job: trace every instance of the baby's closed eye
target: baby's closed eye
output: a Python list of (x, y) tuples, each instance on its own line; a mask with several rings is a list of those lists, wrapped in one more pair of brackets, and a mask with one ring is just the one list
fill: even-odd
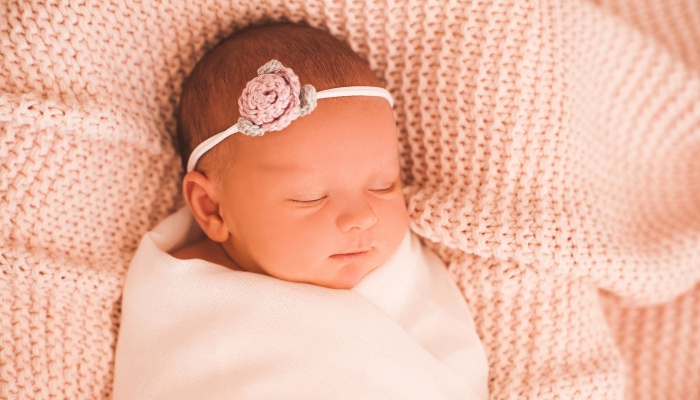
[(376, 193), (380, 193), (380, 194), (393, 192), (398, 186), (398, 182), (394, 180), (394, 182), (379, 184), (372, 185), (369, 187), (369, 191)]
[(390, 185), (390, 186), (382, 188), (379, 188), (371, 189), (369, 190), (375, 193), (387, 193), (393, 191), (394, 187), (394, 185)]
[(327, 198), (329, 196), (319, 196), (321, 197), (313, 196), (308, 196), (305, 198), (303, 197), (299, 199), (287, 199), (290, 201), (295, 203), (306, 204), (314, 204), (319, 203)]
[[(300, 194), (289, 196), (286, 200), (292, 203), (305, 206), (314, 206), (319, 205), (329, 199), (330, 194), (316, 194), (312, 192), (302, 194), (300, 191)], [(394, 192), (399, 185), (398, 180), (392, 182), (372, 184), (367, 187), (367, 191), (377, 194), (386, 194)]]

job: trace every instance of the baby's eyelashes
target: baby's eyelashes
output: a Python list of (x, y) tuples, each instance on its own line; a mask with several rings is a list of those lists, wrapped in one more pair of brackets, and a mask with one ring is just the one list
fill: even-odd
[(317, 205), (319, 204), (329, 196), (322, 196), (320, 197), (307, 200), (297, 199), (287, 199), (290, 201), (294, 203), (309, 206)]
[[(320, 205), (330, 198), (327, 193), (326, 195), (303, 195), (293, 196), (293, 198), (288, 198), (287, 201), (298, 205), (311, 207), (312, 206)], [(397, 181), (389, 184), (387, 184), (370, 186), (367, 190), (372, 193), (377, 194), (388, 194), (394, 192), (399, 185)]]
[(394, 182), (393, 184), (386, 186), (386, 185), (382, 187), (382, 186), (376, 188), (368, 189), (371, 191), (377, 193), (387, 193), (392, 191), (395, 189), (396, 185)]

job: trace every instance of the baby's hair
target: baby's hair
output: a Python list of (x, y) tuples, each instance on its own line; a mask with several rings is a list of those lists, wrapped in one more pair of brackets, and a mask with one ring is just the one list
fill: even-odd
[[(225, 39), (206, 54), (197, 64), (184, 84), (177, 115), (177, 134), (184, 168), (193, 149), (201, 142), (236, 123), (239, 117), (238, 100), (247, 82), (257, 76), (257, 69), (272, 59), (277, 59), (285, 66), (291, 68), (299, 77), (302, 84), (312, 84), (319, 91), (334, 87), (358, 85), (381, 86), (379, 82), (365, 61), (346, 44), (324, 31), (304, 25), (288, 23), (275, 23), (264, 25), (254, 25), (237, 31)], [(212, 150), (198, 164), (198, 170), (213, 169), (217, 175), (225, 164), (225, 158)]]

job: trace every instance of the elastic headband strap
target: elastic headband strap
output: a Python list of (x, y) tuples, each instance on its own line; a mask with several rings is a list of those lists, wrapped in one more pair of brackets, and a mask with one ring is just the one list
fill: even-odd
[[(361, 96), (380, 97), (386, 99), (393, 108), (393, 99), (391, 95), (386, 89), (377, 87), (367, 86), (350, 86), (348, 87), (341, 87), (324, 90), (316, 93), (317, 99), (357, 96)], [(187, 172), (193, 171), (199, 159), (207, 152), (233, 134), (240, 132), (238, 124), (234, 125), (223, 131), (207, 139), (201, 143), (192, 151), (187, 164)]]
[(318, 99), (342, 97), (361, 96), (368, 96), (381, 97), (387, 100), (392, 108), (394, 104), (392, 95), (385, 89), (379, 87), (367, 86), (352, 86), (348, 87), (341, 87), (324, 90), (316, 93)]

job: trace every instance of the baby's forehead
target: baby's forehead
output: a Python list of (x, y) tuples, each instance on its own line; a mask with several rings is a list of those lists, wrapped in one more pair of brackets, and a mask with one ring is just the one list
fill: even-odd
[[(233, 135), (223, 148), (225, 157), (232, 161), (231, 165), (240, 169), (277, 173), (290, 176), (328, 172), (342, 166), (347, 169), (351, 168), (359, 174), (365, 166), (375, 170), (395, 168), (398, 163), (399, 154), (397, 133), (390, 106), (386, 114), (378, 112), (373, 115), (358, 115), (357, 110), (373, 106), (359, 102), (349, 109), (343, 109), (340, 104), (329, 104), (333, 99), (328, 99), (326, 105), (313, 113), (295, 120), (290, 126), (281, 131), (268, 132), (261, 136)], [(355, 99), (347, 99), (346, 104), (355, 102)]]

